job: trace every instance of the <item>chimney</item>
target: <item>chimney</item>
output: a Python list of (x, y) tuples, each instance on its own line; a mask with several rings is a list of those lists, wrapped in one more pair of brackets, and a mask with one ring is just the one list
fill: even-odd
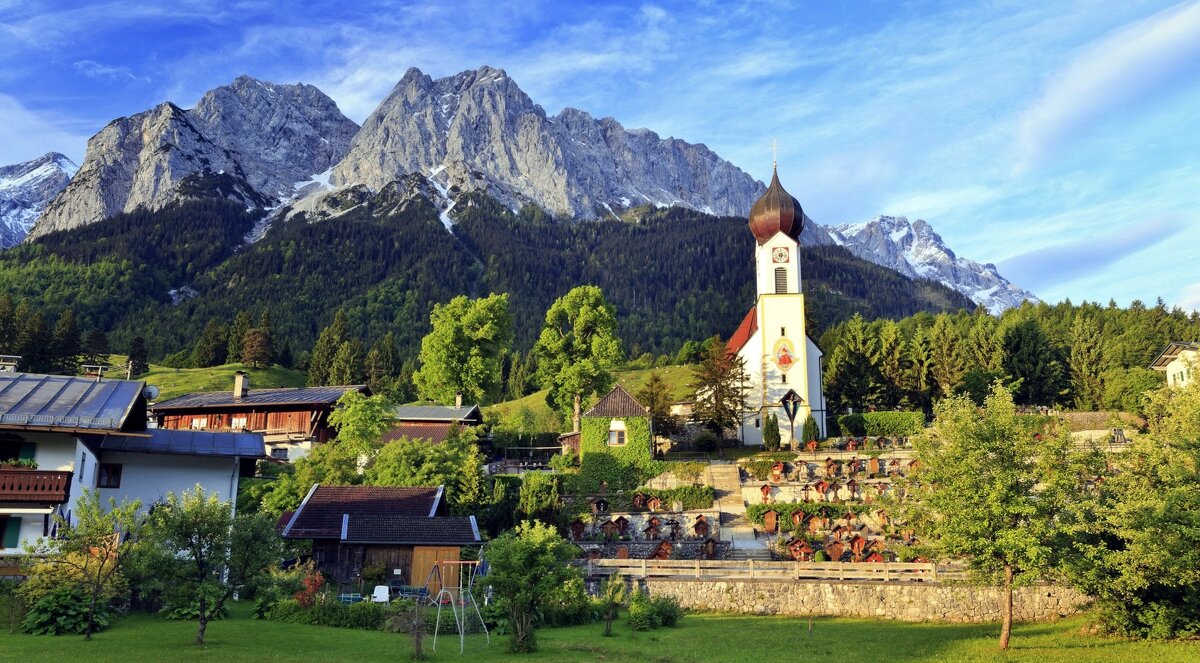
[(455, 397), (455, 408), (461, 408), (462, 404), (463, 398), (461, 393), (457, 393)]
[(244, 397), (249, 394), (250, 386), (248, 376), (244, 371), (237, 371), (234, 376), (233, 399), (239, 399)]

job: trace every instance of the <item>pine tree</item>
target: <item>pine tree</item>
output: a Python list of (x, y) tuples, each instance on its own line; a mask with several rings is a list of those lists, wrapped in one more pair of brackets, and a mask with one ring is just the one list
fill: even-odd
[(923, 327), (917, 327), (909, 347), (908, 359), (910, 380), (909, 384), (916, 401), (927, 412), (932, 401), (932, 368), (933, 360), (928, 331)]
[(1077, 311), (1072, 324), (1069, 366), (1076, 407), (1083, 410), (1095, 410), (1099, 408), (1104, 394), (1104, 387), (1101, 380), (1102, 362), (1104, 352), (1100, 333), (1093, 319)]
[(862, 409), (879, 404), (882, 378), (875, 361), (879, 353), (862, 317), (857, 314), (844, 326), (840, 341), (834, 349), (830, 360), (826, 367), (825, 376), (827, 397), (835, 411), (844, 411), (849, 408)]
[(41, 311), (32, 311), (27, 302), (23, 300), (17, 305), (16, 314), (17, 319), (22, 321), (20, 330), (17, 337), (17, 354), (22, 357), (22, 367), (29, 372), (41, 373), (51, 369), (51, 338), (47, 326), (44, 315)]
[(268, 332), (256, 327), (248, 330), (245, 334), (241, 356), (243, 362), (251, 364), (252, 368), (259, 368), (259, 366), (269, 366), (272, 359), (272, 352), (270, 336)]
[(108, 364), (110, 354), (107, 336), (100, 329), (91, 329), (85, 337), (82, 349), (82, 363), (89, 365), (95, 365), (104, 366)]
[(991, 372), (997, 372), (1001, 371), (1004, 354), (1003, 338), (998, 331), (995, 318), (989, 315), (977, 316), (968, 336), (968, 343), (967, 362), (971, 367)]
[(1062, 395), (1062, 366), (1058, 356), (1038, 322), (1030, 318), (1014, 325), (1007, 330), (1004, 338), (1006, 355), (1003, 367), (1006, 373), (1018, 382), (1013, 394), (1017, 403), (1023, 405), (1053, 405)]
[(261, 313), (256, 327), (266, 335), (266, 339), (273, 354), (277, 346), (277, 342), (270, 315), (268, 310), (264, 308)]
[(949, 395), (960, 382), (965, 371), (965, 366), (961, 338), (949, 315), (944, 313), (935, 317), (934, 324), (930, 331), (931, 374), (938, 393), (942, 397)]
[(278, 353), (276, 361), (282, 367), (290, 369), (295, 368), (295, 358), (293, 354), (290, 341), (285, 340)]
[(886, 408), (893, 409), (898, 407), (903, 397), (905, 378), (905, 349), (899, 326), (896, 322), (889, 320), (884, 322), (880, 329), (878, 351), (876, 364), (882, 377), (882, 388), (880, 398), (880, 405)]
[(330, 378), (330, 368), (336, 355), (341, 347), (349, 338), (348, 326), (344, 311), (340, 308), (335, 314), (333, 322), (320, 333), (309, 357), (308, 378), (307, 382), (309, 386), (319, 386), (333, 384)]
[(149, 371), (148, 354), (144, 338), (140, 336), (135, 336), (131, 343), (128, 354), (128, 359), (131, 365), (131, 372), (134, 377), (145, 373)]
[(53, 369), (64, 374), (73, 374), (77, 371), (81, 349), (80, 331), (73, 310), (67, 308), (59, 318), (55, 327), (52, 341), (51, 358)]
[(201, 368), (225, 364), (227, 343), (225, 327), (215, 319), (210, 318), (192, 350), (192, 365)]
[(357, 338), (341, 343), (329, 366), (328, 373), (328, 380), (330, 385), (350, 385), (363, 383), (363, 361), (362, 344)]
[(678, 423), (671, 413), (671, 409), (673, 402), (671, 391), (659, 370), (652, 370), (645, 385), (637, 392), (636, 397), (639, 402), (649, 410), (653, 431), (656, 436), (669, 437), (677, 431)]
[(394, 334), (390, 331), (375, 342), (367, 353), (365, 361), (365, 369), (368, 386), (373, 393), (381, 394), (393, 392), (398, 370)]
[(777, 416), (772, 413), (767, 415), (763, 428), (763, 448), (769, 451), (774, 451), (780, 449), (781, 439), (781, 435)]
[(251, 329), (252, 323), (249, 312), (241, 311), (236, 315), (230, 328), (227, 338), (227, 347), (225, 355), (227, 363), (244, 363), (242, 352), (244, 346), (246, 333)]
[(693, 370), (693, 417), (720, 436), (726, 430), (738, 427), (745, 407), (745, 383), (747, 378), (744, 359), (738, 354), (727, 352), (725, 344), (719, 337), (714, 337), (701, 361)]
[(21, 322), (16, 316), (16, 309), (11, 295), (7, 293), (0, 295), (0, 354), (12, 354), (15, 350)]

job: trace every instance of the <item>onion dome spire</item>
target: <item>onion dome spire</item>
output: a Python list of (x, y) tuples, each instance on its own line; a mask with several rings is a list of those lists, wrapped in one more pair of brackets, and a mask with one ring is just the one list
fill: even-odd
[(766, 191), (753, 205), (749, 215), (749, 227), (760, 245), (766, 242), (778, 232), (783, 232), (798, 241), (803, 225), (803, 211), (799, 202), (782, 188), (778, 178), (777, 169), (773, 167), (772, 179)]

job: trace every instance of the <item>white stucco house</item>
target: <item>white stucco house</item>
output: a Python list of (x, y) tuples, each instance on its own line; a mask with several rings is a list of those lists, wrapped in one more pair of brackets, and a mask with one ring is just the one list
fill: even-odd
[(99, 491), (102, 500), (139, 499), (145, 511), (170, 492), (178, 493), (198, 486), (234, 503), (240, 477), (252, 474), (256, 460), (265, 457), (262, 435), (251, 433), (217, 433), (183, 430), (148, 429), (144, 382), (0, 372), (0, 556), (20, 553), (23, 545), (57, 533), (53, 514), (71, 521), (73, 500), (85, 489)]
[(1198, 378), (1197, 372), (1200, 368), (1200, 342), (1171, 342), (1151, 364), (1150, 368), (1160, 371), (1165, 374), (1168, 386), (1175, 387), (1181, 387), (1185, 386)]

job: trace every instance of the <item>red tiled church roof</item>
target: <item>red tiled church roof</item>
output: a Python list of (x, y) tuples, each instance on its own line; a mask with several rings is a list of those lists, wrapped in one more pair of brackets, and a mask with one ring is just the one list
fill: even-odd
[(748, 342), (753, 334), (757, 331), (758, 325), (756, 311), (756, 307), (752, 307), (743, 319), (736, 330), (727, 343), (727, 351), (732, 354), (739, 352)]

